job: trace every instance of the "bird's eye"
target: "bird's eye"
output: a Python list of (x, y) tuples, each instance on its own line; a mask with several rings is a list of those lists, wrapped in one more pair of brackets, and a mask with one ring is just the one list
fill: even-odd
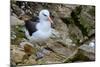
[(42, 15), (46, 16), (48, 15), (44, 14)]

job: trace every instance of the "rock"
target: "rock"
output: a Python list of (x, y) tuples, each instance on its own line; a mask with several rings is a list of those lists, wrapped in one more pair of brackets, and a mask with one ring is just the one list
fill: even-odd
[(88, 36), (90, 36), (94, 34), (95, 33), (95, 29), (91, 29), (88, 34)]
[(43, 49), (42, 51), (44, 54), (49, 55), (50, 53), (50, 51), (46, 49)]
[(95, 48), (93, 48), (89, 46), (84, 44), (85, 45), (80, 46), (79, 49), (82, 53), (82, 54), (86, 56), (91, 60), (95, 60)]
[(71, 48), (75, 48), (76, 44), (72, 42), (73, 41), (69, 38), (70, 39), (61, 40), (57, 40), (56, 42), (64, 46), (64, 47)]
[(30, 65), (37, 64), (37, 62), (33, 56), (28, 57), (30, 58), (24, 63)]
[(90, 47), (95, 48), (95, 43), (94, 42), (90, 42), (89, 45)]
[[(69, 34), (68, 30), (69, 32), (67, 25), (64, 23), (63, 22), (58, 16), (58, 14), (55, 18), (54, 16), (54, 21), (55, 27), (53, 31), (53, 36), (54, 40), (55, 38), (59, 40), (64, 40), (65, 42), (65, 39), (69, 38)], [(60, 24), (60, 28), (59, 26)]]
[[(63, 57), (67, 57), (71, 55), (71, 54), (75, 51), (66, 47), (62, 44), (58, 42), (59, 43), (54, 43), (51, 45), (52, 44), (47, 44), (49, 48), (50, 48), (59, 55), (61, 55)], [(73, 48), (75, 48), (74, 46)]]
[(78, 48), (87, 52), (94, 53), (95, 53), (94, 48), (91, 48), (90, 46), (83, 44), (85, 45), (83, 45)]
[(12, 35), (11, 38), (13, 41), (16, 37), (16, 35)]
[(70, 9), (73, 10), (78, 6), (80, 5), (72, 4), (67, 4), (63, 6), (65, 6), (65, 7)]
[(45, 55), (45, 56), (37, 62), (40, 64), (44, 64), (55, 63), (62, 63), (62, 62), (64, 58), (63, 58), (55, 53), (51, 52), (50, 53), (49, 55)]
[[(29, 42), (21, 42), (20, 45), (20, 47), (24, 49), (24, 46), (27, 44), (31, 46), (32, 48), (33, 46), (34, 45)], [(26, 40), (25, 39), (25, 41), (26, 41)]]
[(36, 53), (37, 59), (35, 60), (38, 60), (44, 57), (46, 56), (44, 55), (50, 55), (50, 52), (52, 52), (44, 48), (43, 48)]
[(72, 40), (70, 39), (66, 39), (66, 42), (72, 43)]
[(75, 46), (77, 45), (73, 44), (73, 42), (70, 38), (66, 38), (68, 39), (65, 39), (65, 42), (63, 41), (66, 45), (67, 46)]
[(36, 64), (35, 57), (35, 55), (33, 51), (35, 49), (27, 45), (24, 45), (24, 50), (20, 47), (19, 47), (16, 45), (11, 45), (11, 57), (12, 65), (17, 65), (15, 64), (19, 65), (23, 65), (26, 64), (24, 65), (29, 64)]
[(36, 54), (36, 47), (32, 46), (34, 45), (28, 42), (22, 42), (21, 41), (20, 46), (22, 49), (23, 51), (24, 49), (24, 52), (28, 55)]
[(52, 29), (52, 33), (51, 38), (60, 38), (60, 36), (59, 32), (54, 29)]
[(14, 4), (12, 4), (12, 8), (14, 13), (18, 16), (20, 16), (25, 14), (25, 12), (16, 5)]
[(69, 35), (73, 42), (76, 44), (79, 42), (81, 41), (79, 40), (83, 40), (83, 36), (81, 30), (76, 26), (72, 24), (69, 24), (68, 29), (69, 27)]
[(61, 64), (61, 62), (59, 61), (49, 61), (49, 60), (45, 62), (48, 64), (53, 64), (51, 63), (56, 64)]
[(59, 16), (64, 18), (65, 17), (69, 17), (71, 13), (71, 10), (70, 9), (63, 6), (64, 7), (58, 7), (58, 11), (57, 12)]
[(11, 31), (11, 38), (13, 41), (16, 37), (16, 33), (13, 31)]
[(44, 53), (39, 51), (36, 53), (37, 58), (35, 59), (38, 60), (44, 57)]
[(14, 16), (12, 16), (10, 17), (11, 21), (11, 25), (24, 25), (24, 21), (21, 20)]
[(24, 52), (17, 49), (15, 49), (11, 51), (11, 58), (13, 62), (18, 63), (22, 62), (23, 60), (23, 58), (25, 54)]
[(37, 64), (38, 63), (34, 60), (36, 59), (28, 59), (30, 60), (25, 63), (29, 65)]
[(76, 56), (74, 55), (77, 55), (78, 51), (79, 50), (75, 50), (70, 56), (65, 58), (63, 61), (65, 63), (72, 62), (72, 61)]

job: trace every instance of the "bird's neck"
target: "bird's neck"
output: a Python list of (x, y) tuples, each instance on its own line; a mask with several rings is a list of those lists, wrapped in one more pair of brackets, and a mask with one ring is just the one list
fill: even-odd
[(41, 25), (45, 25), (51, 27), (51, 25), (50, 21), (46, 20), (40, 20)]
[(48, 21), (40, 20), (39, 26), (38, 26), (41, 31), (49, 31), (51, 27), (51, 23)]

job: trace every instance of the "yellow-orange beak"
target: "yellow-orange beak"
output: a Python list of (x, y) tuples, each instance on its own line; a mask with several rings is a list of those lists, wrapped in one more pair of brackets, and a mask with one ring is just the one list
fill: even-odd
[(52, 23), (53, 23), (52, 19), (49, 17), (48, 16), (48, 20)]

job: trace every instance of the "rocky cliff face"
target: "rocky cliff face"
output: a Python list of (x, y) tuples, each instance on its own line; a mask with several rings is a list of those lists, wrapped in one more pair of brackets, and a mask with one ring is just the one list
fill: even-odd
[[(25, 65), (42, 64), (60, 63), (76, 62), (85, 61), (91, 61), (95, 60), (95, 6), (85, 5), (78, 5), (62, 4), (44, 3), (40, 3), (17, 1), (11, 1), (11, 65)], [(41, 43), (42, 45), (43, 46), (33, 43), (29, 43), (29, 42), (26, 38), (23, 30), (24, 28), (24, 20), (26, 20), (32, 18), (33, 16), (37, 16), (39, 12), (42, 9), (47, 9), (51, 12), (51, 16), (54, 22), (53, 29), (53, 33), (51, 37), (45, 43)], [(39, 45), (37, 47), (31, 46), (35, 44), (35, 45)], [(41, 58), (36, 58), (38, 57), (43, 57)]]

